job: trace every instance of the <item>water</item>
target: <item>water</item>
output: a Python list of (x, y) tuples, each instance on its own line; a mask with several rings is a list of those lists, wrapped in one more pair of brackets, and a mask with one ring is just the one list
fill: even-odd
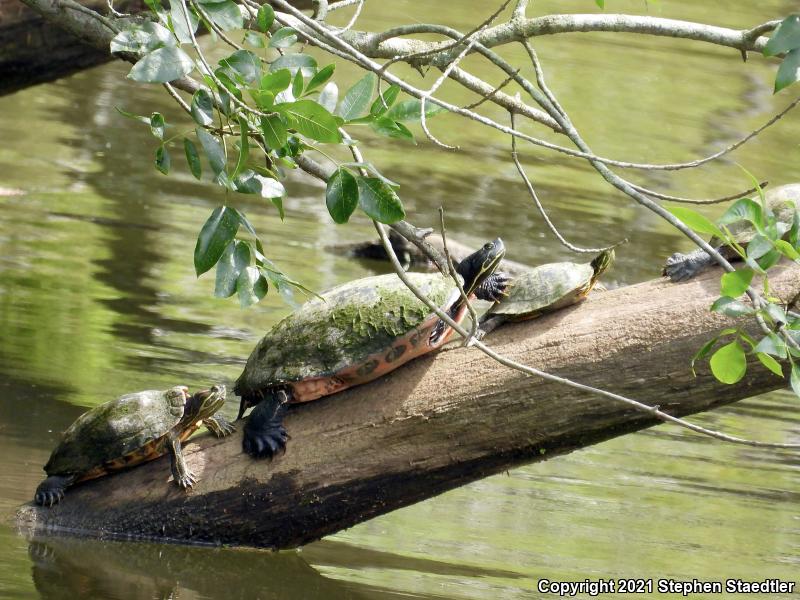
[[(15, 533), (13, 511), (31, 497), (56, 438), (83, 410), (126, 391), (188, 383), (194, 388), (235, 378), (257, 337), (291, 309), (275, 296), (249, 311), (212, 297), (213, 278), (194, 278), (191, 259), (196, 233), (212, 209), (225, 200), (218, 188), (194, 181), (182, 166), (179, 147), (174, 148), (176, 174), (165, 178), (152, 169), (153, 142), (145, 130), (118, 116), (114, 105), (145, 115), (154, 110), (177, 115), (157, 89), (135, 86), (125, 80), (126, 65), (112, 64), (0, 99), (0, 206), (0, 454), (3, 458), (0, 486), (0, 597), (9, 598), (471, 598), (537, 598), (536, 581), (629, 577), (722, 580), (728, 577), (796, 579), (800, 568), (800, 471), (796, 457), (714, 442), (665, 426), (604, 443), (574, 454), (493, 477), (368, 522), (297, 551), (284, 553), (45, 538), (31, 542)], [(637, 161), (674, 162), (703, 156), (740, 137), (789, 102), (795, 89), (773, 98), (770, 93), (775, 66), (754, 56), (744, 65), (736, 52), (695, 43), (641, 36), (577, 35), (544, 38), (536, 43), (552, 86), (597, 153)], [(572, 258), (543, 228), (517, 178), (503, 137), (464, 125), (455, 117), (439, 116), (430, 125), (441, 140), (461, 146), (459, 153), (364, 138), (368, 157), (399, 183), (412, 220), (421, 225), (435, 223), (437, 206), (445, 206), (449, 229), (471, 244), (502, 233), (515, 260), (531, 263)], [(607, 186), (582, 163), (521, 147), (522, 157), (553, 217), (575, 243), (594, 246), (629, 236), (608, 279), (619, 286), (655, 277), (663, 257), (690, 244)], [(293, 180), (284, 223), (270, 205), (247, 198), (233, 198), (265, 236), (269, 256), (294, 277), (316, 290), (371, 273), (371, 267), (325, 252), (324, 245), (369, 238), (374, 231), (363, 217), (342, 228), (329, 222), (318, 183)], [(629, 176), (669, 193), (711, 197), (749, 186), (734, 161), (776, 184), (797, 180), (798, 118), (793, 114), (727, 160), (695, 172)], [(797, 399), (778, 391), (694, 419), (737, 435), (787, 442), (800, 442)], [(729, 3), (672, 1), (656, 3), (614, 1), (610, 9), (746, 27), (789, 13), (791, 2)], [(478, 1), (428, 9), (402, 0), (365, 9), (364, 28), (435, 19), (465, 29), (491, 8)], [(535, 2), (536, 11), (590, 11), (589, 0), (571, 3)], [(444, 96), (463, 105), (472, 100), (452, 86)], [(480, 60), (471, 58), (467, 66), (485, 74)], [(520, 50), (508, 48), (507, 57), (521, 59)], [(339, 67), (345, 79), (356, 74)]]

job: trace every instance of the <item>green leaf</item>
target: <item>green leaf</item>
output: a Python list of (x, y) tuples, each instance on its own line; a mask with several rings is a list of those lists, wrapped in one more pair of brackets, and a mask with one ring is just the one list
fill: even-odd
[(782, 358), (786, 358), (787, 354), (787, 349), (784, 341), (779, 336), (772, 332), (763, 337), (755, 347), (753, 351), (768, 354)]
[(691, 366), (692, 374), (696, 377), (695, 367), (695, 363), (699, 360), (703, 359), (712, 349), (719, 339), (719, 337), (715, 337), (704, 344), (692, 358), (691, 361)]
[(771, 320), (775, 322), (776, 324), (780, 323), (787, 324), (787, 317), (786, 313), (783, 308), (777, 305), (778, 304), (768, 303), (764, 310)]
[(672, 207), (667, 210), (679, 219), (687, 226), (696, 232), (713, 235), (725, 239), (725, 234), (715, 225), (703, 215), (692, 209), (684, 207)]
[(264, 198), (271, 199), (280, 198), (285, 194), (285, 190), (282, 184), (275, 179), (257, 174), (249, 169), (243, 172), (235, 179), (234, 184), (237, 192), (249, 194), (257, 194)]
[(244, 24), (242, 16), (237, 4), (229, 0), (206, 2), (200, 0), (204, 10), (213, 23), (224, 31), (243, 28)]
[(600, 9), (604, 9), (604, 0), (595, 0), (595, 2)]
[(755, 260), (763, 256), (773, 250), (773, 243), (766, 237), (760, 234), (756, 234), (747, 246), (746, 253), (749, 259)]
[(246, 30), (244, 35), (244, 39), (247, 43), (256, 48), (262, 48), (262, 49), (266, 47), (266, 43), (263, 35), (254, 31)]
[(736, 298), (742, 295), (748, 288), (754, 276), (754, 272), (750, 269), (745, 268), (723, 274), (721, 278), (721, 295)]
[(171, 161), (170, 156), (167, 150), (163, 144), (157, 148), (155, 158), (155, 165), (158, 170), (165, 175), (169, 173)]
[(783, 378), (783, 372), (780, 363), (771, 356), (767, 354), (761, 353), (760, 352), (755, 354), (759, 361), (766, 367), (775, 374)]
[(800, 253), (787, 241), (783, 240), (779, 240), (775, 242), (776, 248), (783, 254), (791, 260), (798, 262), (800, 262)]
[(304, 86), (304, 77), (303, 79), (302, 71), (298, 71), (295, 75), (293, 79), (292, 86), (292, 94), (295, 98), (299, 98), (302, 95)]
[(773, 249), (757, 260), (757, 263), (761, 269), (766, 270), (770, 268), (780, 260), (782, 256), (781, 251)]
[(320, 92), (318, 101), (320, 105), (330, 112), (334, 111), (338, 100), (338, 88), (335, 82), (330, 81), (326, 84)]
[(271, 110), (274, 104), (274, 97), (273, 93), (250, 88), (248, 91), (256, 103), (257, 107), (263, 111), (267, 111)]
[(191, 113), (195, 122), (204, 127), (213, 124), (214, 109), (213, 100), (209, 92), (205, 89), (200, 89), (193, 94), (191, 105)]
[(155, 112), (151, 114), (150, 122), (151, 132), (158, 140), (163, 140), (165, 132), (165, 128), (166, 124), (163, 116), (159, 112)]
[(226, 158), (224, 149), (221, 143), (215, 136), (200, 128), (196, 128), (196, 134), (205, 152), (210, 164), (213, 174), (218, 175), (225, 171), (226, 163)]
[(326, 66), (315, 74), (311, 79), (306, 89), (306, 93), (313, 91), (325, 84), (332, 76), (335, 70), (335, 65), (331, 64)]
[(370, 102), (377, 81), (377, 77), (374, 73), (370, 72), (352, 86), (346, 93), (336, 113), (346, 121), (352, 120), (361, 116), (365, 113)]
[[(416, 99), (401, 102), (394, 105), (384, 116), (395, 121), (419, 121), (421, 117), (421, 101)], [(447, 112), (447, 110), (429, 101), (426, 104), (426, 118), (432, 117), (443, 112)]]
[(237, 50), (228, 57), (218, 62), (221, 66), (229, 70), (228, 74), (233, 75), (244, 84), (250, 84), (258, 79), (261, 75), (261, 65), (260, 60), (256, 54), (247, 50)]
[(297, 33), (292, 27), (283, 27), (271, 35), (271, 36), (268, 46), (272, 48), (287, 48), (296, 43), (298, 39)]
[(197, 277), (206, 272), (217, 263), (227, 247), (234, 238), (238, 230), (240, 223), (237, 211), (225, 206), (221, 206), (216, 208), (203, 226), (198, 237), (194, 253), (194, 263)]
[[(191, 43), (192, 39), (192, 34), (196, 32), (198, 27), (199, 21), (198, 17), (188, 5), (188, 2), (185, 6), (181, 0), (170, 0), (170, 21), (176, 37), (180, 43)], [(187, 22), (187, 13), (189, 21)]]
[(343, 168), (338, 168), (328, 180), (326, 192), (326, 204), (329, 212), (334, 222), (341, 224), (346, 223), (358, 205), (359, 201), (359, 191), (358, 184), (355, 177), (347, 170)]
[(395, 102), (400, 92), (400, 87), (394, 83), (388, 89), (383, 92), (382, 96), (379, 94), (375, 101), (372, 104), (370, 108), (370, 115), (374, 117), (380, 116), (387, 112)]
[(385, 224), (390, 224), (405, 218), (405, 214), (401, 201), (393, 189), (381, 179), (374, 177), (357, 176), (357, 180), (359, 196), (359, 207), (371, 218)]
[(743, 378), (746, 372), (746, 357), (743, 349), (738, 343), (734, 341), (718, 349), (712, 356), (710, 360), (711, 371), (720, 382), (728, 384), (735, 384)]
[(166, 83), (185, 76), (194, 69), (194, 62), (184, 51), (175, 46), (167, 46), (155, 50), (138, 61), (132, 68), (127, 77), (135, 81), (145, 83)]
[(196, 179), (200, 180), (202, 175), (202, 168), (199, 154), (195, 145), (190, 139), (184, 138), (183, 142), (185, 154), (191, 173)]
[(784, 58), (780, 65), (776, 76), (774, 88), (774, 93), (776, 93), (800, 79), (800, 47), (788, 53)]
[(731, 297), (726, 296), (722, 296), (713, 303), (709, 309), (713, 312), (717, 312), (732, 317), (739, 317), (753, 314), (754, 312), (753, 308)]
[(259, 89), (270, 92), (275, 95), (288, 88), (292, 81), (292, 73), (287, 69), (280, 69), (263, 76), (261, 79)]
[(249, 126), (246, 118), (242, 116), (238, 118), (240, 129), (240, 135), (239, 154), (235, 168), (231, 176), (234, 179), (243, 171), (246, 166), (249, 155)]
[(317, 64), (316, 60), (309, 55), (296, 53), (294, 54), (288, 54), (279, 57), (270, 64), (270, 72), (276, 72), (282, 69), (287, 69), (293, 74), (302, 69), (304, 76), (311, 77), (316, 72)]
[(116, 34), (110, 43), (110, 52), (117, 53), (146, 54), (158, 48), (169, 45), (174, 45), (171, 32), (166, 28), (160, 24), (152, 21), (146, 21), (140, 26), (133, 26)]
[(134, 114), (124, 110), (117, 106), (115, 106), (116, 111), (120, 114), (125, 117), (145, 124), (150, 125), (151, 122), (150, 118), (143, 116)]
[(260, 301), (266, 294), (268, 290), (268, 285), (266, 280), (257, 267), (249, 266), (242, 270), (236, 283), (236, 286), (241, 307), (245, 308)]
[(743, 220), (750, 222), (761, 232), (763, 232), (764, 220), (761, 205), (753, 200), (748, 198), (742, 198), (733, 203), (717, 222), (720, 225), (725, 225)]
[(274, 10), (269, 4), (263, 4), (258, 10), (256, 18), (256, 27), (261, 33), (267, 33), (274, 21), (275, 15)]
[(275, 150), (286, 145), (287, 141), (287, 131), (286, 127), (280, 118), (276, 114), (261, 118), (261, 129), (264, 136), (265, 143), (269, 149)]
[(412, 132), (400, 122), (396, 122), (386, 117), (382, 117), (376, 119), (371, 125), (372, 129), (378, 133), (392, 138), (405, 139), (416, 144), (416, 142)]
[(800, 398), (800, 366), (795, 364), (792, 367), (790, 378), (791, 387), (795, 394)]
[(786, 17), (776, 29), (763, 50), (763, 55), (767, 57), (774, 56), (787, 52), (800, 47), (800, 15), (795, 14)]
[(217, 264), (214, 295), (221, 298), (226, 298), (231, 296), (236, 292), (237, 282), (242, 270), (246, 268), (250, 263), (251, 255), (249, 245), (245, 242), (234, 240), (227, 247)]
[(340, 143), (342, 139), (338, 129), (338, 124), (333, 116), (324, 108), (312, 100), (302, 100), (295, 102), (276, 105), (274, 109), (290, 117), (295, 128), (302, 134), (321, 142)]

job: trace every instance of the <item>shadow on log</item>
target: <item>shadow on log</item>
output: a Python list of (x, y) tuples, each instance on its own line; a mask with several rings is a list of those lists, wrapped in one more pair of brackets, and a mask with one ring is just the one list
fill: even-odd
[[(291, 548), (475, 480), (523, 464), (543, 460), (658, 423), (651, 417), (612, 400), (523, 375), (503, 367), (474, 349), (454, 348), (416, 360), (381, 379), (322, 400), (293, 408), (285, 422), (292, 437), (287, 453), (270, 462), (255, 461), (241, 453), (241, 432), (220, 441), (204, 434), (185, 447), (188, 463), (201, 480), (190, 493), (182, 492), (170, 482), (166, 458), (112, 477), (74, 487), (60, 505), (50, 509), (26, 505), (17, 514), (21, 529), (119, 537)], [(595, 295), (580, 305), (531, 322), (505, 326), (487, 338), (490, 344), (508, 357), (585, 383), (634, 397), (675, 415), (692, 414), (786, 385), (756, 362), (738, 385), (720, 385), (703, 364), (694, 378), (689, 367), (690, 356), (704, 343), (732, 321), (707, 310), (718, 293), (720, 270), (713, 270), (686, 284), (656, 280)], [(776, 268), (772, 290), (782, 298), (793, 298), (800, 290), (800, 267), (793, 265)]]

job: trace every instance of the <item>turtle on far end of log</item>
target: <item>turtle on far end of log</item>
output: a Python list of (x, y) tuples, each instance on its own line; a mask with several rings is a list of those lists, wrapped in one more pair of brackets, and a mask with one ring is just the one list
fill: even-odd
[[(273, 327), (255, 347), (233, 389), (241, 398), (239, 419), (249, 407), (255, 407), (244, 429), (243, 450), (254, 457), (271, 457), (286, 446), (287, 435), (282, 423), (287, 404), (314, 400), (375, 379), (421, 355), (435, 350), (450, 340), (453, 330), (412, 293), (395, 273), (360, 279), (339, 286), (308, 302)], [(504, 243), (498, 237), (458, 263), (457, 269), (467, 295), (495, 302), (503, 294), (508, 278), (504, 273), (495, 272), (505, 253)], [(451, 279), (438, 274), (408, 273), (410, 280), (456, 322), (462, 322), (468, 307)]]
[(531, 269), (513, 278), (509, 284), (506, 296), (491, 306), (480, 320), (480, 327), (485, 335), (507, 321), (524, 321), (575, 304), (585, 299), (600, 277), (614, 261), (614, 249), (600, 252), (591, 262), (581, 264), (569, 262), (548, 263)]
[(68, 428), (44, 468), (48, 476), (37, 488), (34, 499), (37, 504), (51, 506), (63, 499), (65, 489), (77, 483), (96, 478), (152, 460), (169, 453), (173, 478), (178, 486), (185, 489), (193, 486), (197, 480), (188, 467), (182, 454), (181, 445), (202, 423), (218, 437), (229, 436), (236, 428), (217, 413), (225, 402), (225, 387), (221, 385), (189, 395), (187, 386), (177, 386), (164, 391), (150, 390), (129, 394), (95, 407), (82, 415)]
[[(775, 215), (777, 222), (786, 226), (788, 232), (791, 227), (796, 214), (800, 209), (800, 183), (793, 183), (773, 188), (765, 192), (766, 205)], [(675, 282), (690, 279), (715, 263), (713, 258), (700, 247), (693, 251), (686, 254), (675, 253), (667, 259), (661, 274), (668, 277)], [(736, 242), (744, 248), (756, 236), (757, 232), (755, 228), (749, 221), (743, 219), (729, 224), (728, 229)], [(713, 237), (708, 243), (720, 253), (726, 260), (737, 260), (741, 257), (733, 248), (727, 245), (717, 237)]]

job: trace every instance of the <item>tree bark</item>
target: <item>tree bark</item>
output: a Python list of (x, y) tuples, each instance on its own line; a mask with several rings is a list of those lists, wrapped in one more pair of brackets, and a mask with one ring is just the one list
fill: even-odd
[[(25, 505), (17, 515), (22, 528), (113, 536), (288, 548), (304, 544), (381, 514), (426, 499), (453, 488), (522, 464), (543, 460), (656, 424), (654, 418), (618, 402), (527, 376), (497, 364), (478, 351), (459, 347), (415, 360), (375, 382), (292, 409), (285, 424), (292, 437), (287, 452), (271, 462), (253, 460), (241, 452), (241, 431), (221, 441), (204, 434), (185, 446), (188, 464), (201, 479), (194, 489), (184, 493), (171, 482), (167, 457), (120, 474), (77, 486), (53, 509)], [(787, 385), (757, 363), (750, 365), (746, 378), (734, 385), (718, 384), (703, 363), (693, 378), (688, 362), (699, 347), (733, 321), (707, 310), (718, 294), (720, 270), (714, 270), (686, 284), (673, 284), (661, 279), (593, 295), (585, 303), (530, 322), (504, 326), (488, 337), (489, 344), (511, 358), (578, 381), (633, 397), (677, 416), (696, 413)], [(782, 298), (794, 298), (800, 291), (800, 266), (780, 266), (771, 280), (774, 292)]]

